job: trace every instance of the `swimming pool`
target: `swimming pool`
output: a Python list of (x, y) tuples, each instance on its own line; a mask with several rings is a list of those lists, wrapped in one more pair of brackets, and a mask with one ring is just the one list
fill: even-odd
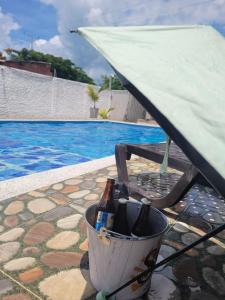
[(68, 165), (80, 163), (95, 159), (113, 155), (114, 153), (115, 144), (120, 143), (157, 143), (165, 140), (165, 135), (161, 128), (155, 127), (103, 121), (102, 122), (92, 121), (57, 122), (53, 121), (49, 122), (29, 121), (2, 121), (0, 124), (0, 180), (5, 180), (15, 177), (24, 176), (33, 173), (61, 167)]

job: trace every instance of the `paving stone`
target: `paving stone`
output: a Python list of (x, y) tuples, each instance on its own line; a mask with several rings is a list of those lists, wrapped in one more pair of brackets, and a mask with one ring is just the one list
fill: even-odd
[(80, 189), (83, 190), (81, 189), (88, 190), (93, 190), (96, 186), (96, 182), (94, 180), (90, 180), (88, 181), (86, 180), (80, 184)]
[(14, 294), (6, 296), (3, 297), (2, 300), (32, 300), (30, 296), (28, 294), (22, 293), (16, 293), (18, 294)]
[[(53, 300), (69, 300), (73, 299), (74, 300), (87, 299), (96, 292), (92, 285), (91, 286), (90, 280), (86, 274), (84, 274), (88, 272), (83, 269), (82, 274), (79, 268), (66, 271), (62, 271), (47, 278), (40, 282), (39, 287), (40, 290), (46, 298)], [(83, 274), (86, 275), (84, 279)]]
[(224, 230), (220, 232), (217, 236), (220, 238), (224, 239), (225, 241), (225, 230)]
[(5, 227), (4, 229), (4, 226), (0, 225), (0, 232), (4, 231)]
[(79, 191), (79, 186), (71, 185), (66, 185), (61, 191), (61, 193), (66, 194), (75, 192)]
[(40, 192), (34, 191), (32, 191), (28, 193), (29, 195), (36, 198), (40, 198), (45, 197), (45, 194)]
[(80, 179), (70, 179), (63, 182), (67, 185), (77, 185), (81, 183), (83, 181)]
[(116, 166), (111, 166), (107, 168), (107, 170), (112, 171), (116, 171), (117, 170)]
[(66, 195), (61, 193), (62, 192), (58, 192), (50, 195), (49, 194), (49, 199), (50, 199), (56, 203), (56, 204), (60, 205), (64, 205), (71, 200)]
[(22, 257), (24, 258), (20, 258), (14, 259), (8, 262), (4, 265), (4, 269), (8, 271), (17, 271), (26, 269), (32, 266), (36, 263), (36, 259), (32, 257)]
[(38, 189), (41, 191), (45, 191), (51, 188), (49, 187), (51, 186), (46, 186)]
[(201, 258), (202, 265), (204, 265), (206, 267), (211, 267), (216, 268), (217, 266), (217, 264), (215, 256), (209, 255), (207, 255)]
[(146, 167), (146, 164), (145, 163), (135, 162), (136, 163), (132, 165), (134, 166), (139, 167)]
[(96, 186), (96, 182), (92, 180), (88, 180), (90, 181), (85, 181), (80, 184), (80, 189), (87, 189), (91, 190), (95, 188)]
[(34, 216), (31, 212), (27, 211), (24, 212), (19, 214), (19, 216), (23, 221), (27, 221), (33, 219), (34, 217)]
[(114, 177), (118, 175), (117, 172), (118, 171), (110, 171), (108, 174), (109, 177)]
[(27, 247), (23, 249), (23, 254), (25, 255), (29, 255), (36, 254), (40, 252), (40, 249), (36, 247)]
[(142, 170), (140, 169), (134, 169), (136, 170), (132, 170), (132, 173), (138, 174), (142, 173)]
[(103, 192), (104, 188), (105, 190), (106, 182), (99, 182), (98, 184), (97, 182), (97, 187), (101, 189)]
[(85, 208), (89, 208), (91, 206), (96, 204), (96, 201), (86, 201), (84, 205)]
[(0, 245), (0, 263), (10, 260), (14, 255), (16, 255), (20, 248), (20, 246), (19, 242), (9, 242)]
[(92, 193), (84, 197), (85, 200), (90, 201), (94, 201), (99, 199), (99, 195), (97, 194)]
[(42, 215), (42, 219), (46, 221), (53, 221), (58, 219), (69, 215), (75, 212), (74, 211), (72, 208), (65, 206), (59, 206), (50, 211), (45, 213)]
[(10, 281), (6, 279), (2, 279), (1, 281), (0, 279), (0, 295), (4, 294), (12, 290), (13, 288), (13, 287)]
[[(201, 278), (199, 273), (198, 272), (198, 267), (195, 260), (191, 258), (188, 258), (184, 257), (177, 261), (173, 267), (173, 273), (178, 280), (179, 282), (179, 284), (187, 284), (192, 281), (196, 282), (197, 284), (201, 284)], [(193, 279), (190, 281), (189, 278)]]
[(216, 245), (212, 245), (212, 246), (207, 247), (207, 252), (210, 254), (215, 255), (219, 255), (217, 256), (221, 255), (225, 255), (225, 249)]
[(82, 205), (83, 205), (85, 201), (83, 200), (85, 199), (77, 199), (70, 201), (75, 204)]
[(162, 257), (165, 258), (166, 258), (176, 252), (176, 249), (173, 248), (167, 245), (161, 245), (160, 250), (159, 252)]
[(180, 298), (179, 292), (176, 288), (176, 287), (172, 281), (164, 276), (159, 274), (154, 274), (154, 272), (151, 281), (151, 286), (148, 297), (149, 300), (167, 300), (174, 299), (179, 300)]
[(33, 199), (33, 197), (27, 194), (24, 194), (17, 196), (16, 199), (22, 201), (28, 201)]
[(189, 227), (186, 223), (180, 222), (176, 222), (176, 223), (173, 227), (174, 230), (181, 233), (187, 233), (189, 231)]
[(90, 190), (80, 190), (82, 191), (75, 192), (71, 194), (67, 195), (72, 199), (78, 199), (83, 197), (90, 193)]
[(88, 240), (86, 239), (80, 244), (79, 249), (83, 251), (88, 251)]
[(47, 242), (46, 246), (51, 249), (60, 250), (66, 249), (76, 244), (79, 240), (79, 233), (71, 231), (63, 231), (54, 236), (54, 237)]
[(159, 273), (164, 276), (165, 276), (169, 279), (170, 279), (174, 282), (178, 281), (177, 280), (172, 271), (172, 267), (171, 266), (167, 266), (163, 268)]
[(24, 283), (31, 283), (39, 279), (44, 276), (44, 272), (41, 267), (36, 267), (34, 268), (33, 268), (24, 272), (19, 274), (19, 279)]
[(43, 213), (52, 209), (55, 208), (55, 204), (51, 201), (46, 198), (38, 198), (34, 200), (31, 200), (28, 204), (28, 209), (35, 214), (38, 214)]
[(210, 293), (208, 293), (204, 291), (197, 291), (193, 293), (191, 293), (189, 300), (207, 300), (205, 299), (210, 300), (218, 300), (218, 298)]
[[(199, 239), (199, 236), (193, 233), (186, 233), (182, 235), (181, 238), (182, 242), (186, 245), (188, 245), (192, 243), (198, 239)], [(204, 243), (202, 243), (196, 246), (195, 247), (195, 248), (202, 249), (204, 247)]]
[(207, 268), (203, 268), (203, 277), (209, 286), (216, 292), (220, 295), (225, 295), (225, 279), (220, 275), (218, 271), (216, 271), (211, 268), (205, 267)]
[(140, 169), (138, 168), (140, 167), (136, 166), (130, 165), (132, 166), (127, 167), (132, 170), (135, 169)]
[(166, 237), (168, 240), (172, 240), (176, 241), (180, 240), (180, 235), (181, 237), (180, 233), (177, 232), (172, 230), (170, 230), (166, 233)]
[(14, 228), (10, 230), (8, 230), (8, 231), (1, 234), (0, 237), (0, 241), (3, 242), (8, 242), (17, 240), (24, 232), (25, 230), (22, 228)]
[(79, 224), (80, 233), (83, 235), (86, 235), (87, 233), (87, 227), (86, 222), (84, 218), (82, 218)]
[(5, 215), (14, 215), (24, 210), (24, 203), (21, 201), (14, 201), (8, 205), (4, 211)]
[(75, 214), (64, 218), (57, 221), (57, 225), (59, 228), (66, 229), (71, 229), (75, 228), (78, 224), (80, 220), (82, 217), (82, 215), (80, 214)]
[(13, 216), (7, 216), (4, 220), (4, 225), (8, 227), (13, 227), (17, 226), (18, 222), (19, 221), (17, 216), (15, 215), (11, 215)]
[(106, 183), (107, 179), (106, 177), (98, 177), (97, 179), (96, 177), (96, 182), (99, 183)]
[[(177, 248), (175, 249), (180, 250), (184, 248), (184, 245), (181, 244), (177, 242), (169, 240), (164, 240), (165, 243), (172, 247)], [(193, 248), (189, 250), (186, 253), (186, 255), (193, 257), (199, 256), (199, 254), (197, 250)]]
[(50, 252), (43, 254), (41, 257), (41, 262), (48, 266), (50, 268), (56, 268), (61, 269), (74, 266), (75, 267), (79, 267), (81, 261), (82, 255), (81, 253), (71, 252)]
[(59, 184), (54, 184), (52, 187), (52, 189), (59, 191), (59, 190), (63, 189), (63, 184), (61, 183), (57, 183)]
[(70, 204), (70, 208), (71, 207), (77, 210), (79, 213), (84, 214), (86, 210), (84, 207), (74, 204)]
[(39, 222), (32, 226), (29, 231), (28, 231), (24, 237), (24, 243), (28, 245), (34, 245), (39, 244), (45, 241), (50, 237), (51, 237), (54, 231), (54, 227), (51, 223), (43, 222)]
[(51, 195), (57, 192), (55, 191), (57, 190), (49, 189), (48, 189), (45, 193), (45, 195)]

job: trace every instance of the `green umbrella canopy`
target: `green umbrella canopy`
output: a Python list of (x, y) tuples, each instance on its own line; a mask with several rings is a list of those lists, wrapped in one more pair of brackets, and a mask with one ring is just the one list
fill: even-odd
[(193, 163), (212, 184), (225, 196), (225, 38), (210, 26), (139, 26), (137, 27), (91, 27), (79, 28), (78, 32), (83, 36), (103, 55), (124, 81), (125, 85), (143, 105), (156, 119), (164, 129), (184, 151)]

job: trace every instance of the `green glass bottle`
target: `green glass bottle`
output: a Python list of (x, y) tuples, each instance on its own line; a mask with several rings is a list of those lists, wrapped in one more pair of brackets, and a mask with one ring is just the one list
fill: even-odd
[(132, 236), (135, 237), (143, 237), (150, 236), (152, 233), (152, 229), (150, 224), (149, 215), (151, 207), (151, 201), (150, 201), (145, 198), (144, 197), (141, 201), (142, 203), (140, 212), (138, 217), (135, 223), (132, 228), (131, 233)]

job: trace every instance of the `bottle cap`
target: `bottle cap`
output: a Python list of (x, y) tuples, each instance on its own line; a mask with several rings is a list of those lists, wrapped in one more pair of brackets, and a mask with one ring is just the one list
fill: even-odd
[(126, 204), (128, 201), (128, 200), (124, 198), (121, 198), (117, 201), (122, 204)]
[(146, 205), (150, 205), (153, 203), (151, 201), (146, 198), (142, 198), (141, 201), (141, 202)]

